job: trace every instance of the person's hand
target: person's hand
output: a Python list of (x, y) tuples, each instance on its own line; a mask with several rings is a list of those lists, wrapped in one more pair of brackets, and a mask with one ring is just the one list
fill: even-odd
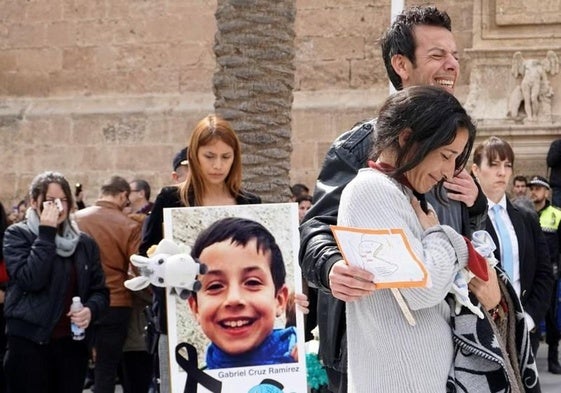
[(489, 277), (488, 281), (484, 281), (477, 277), (473, 277), (468, 284), (468, 289), (475, 295), (478, 300), (486, 310), (492, 309), (500, 303), (501, 299), (501, 294), (496, 271), (494, 268), (488, 265), (488, 271)]
[(368, 271), (355, 266), (348, 266), (344, 260), (340, 260), (333, 265), (329, 274), (329, 282), (332, 294), (337, 299), (348, 302), (356, 300), (371, 293), (377, 288), (373, 281), (374, 277), (373, 274)]
[(439, 224), (438, 218), (435, 212), (431, 210), (427, 213), (424, 212), (420, 204), (419, 200), (413, 197), (411, 200), (411, 204), (419, 220), (421, 225), (424, 230)]
[(295, 293), (294, 298), (295, 303), (300, 311), (304, 313), (304, 314), (308, 314), (309, 312), (309, 303), (307, 295), (303, 293)]
[(40, 216), (40, 225), (55, 227), (56, 228), (58, 224), (58, 220), (60, 212), (55, 203), (50, 201), (43, 202), (43, 209)]
[(85, 307), (80, 310), (81, 311), (72, 312), (68, 312), (66, 316), (70, 316), (71, 322), (75, 323), (78, 327), (85, 329), (88, 327), (91, 322), (91, 311), (89, 307)]
[(290, 356), (294, 359), (294, 362), (298, 362), (298, 345), (294, 345), (290, 352)]
[(448, 190), (447, 195), (449, 199), (462, 202), (468, 207), (473, 206), (477, 198), (479, 190), (472, 177), (464, 168), (460, 173), (449, 180), (444, 181), (444, 187)]

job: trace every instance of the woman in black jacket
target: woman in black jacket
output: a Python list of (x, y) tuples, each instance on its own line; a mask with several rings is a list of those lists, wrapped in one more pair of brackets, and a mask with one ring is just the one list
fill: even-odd
[[(82, 392), (88, 360), (88, 351), (86, 340), (76, 341), (71, 338), (71, 322), (84, 329), (89, 337), (89, 327), (108, 306), (109, 296), (100, 262), (98, 247), (94, 240), (79, 231), (69, 214), (74, 202), (68, 181), (59, 172), (43, 172), (32, 181), (30, 188), (30, 207), (27, 211), (25, 220), (9, 227), (4, 236), (4, 256), (9, 278), (6, 294), (5, 311), (8, 341), (8, 349), (4, 361), (8, 390), (14, 392)], [(81, 311), (69, 313), (73, 296), (79, 296), (84, 306)]]
[[(239, 140), (230, 123), (216, 115), (208, 115), (198, 122), (190, 138), (188, 152), (189, 172), (185, 181), (177, 185), (163, 188), (157, 196), (151, 213), (144, 222), (142, 239), (139, 249), (140, 253), (145, 255), (149, 247), (158, 244), (163, 237), (163, 209), (175, 207), (257, 204), (261, 203), (261, 199), (257, 196), (241, 189), (242, 173), (241, 148)], [(158, 333), (163, 335), (157, 346), (159, 350), (160, 367), (167, 367), (167, 344), (165, 340), (167, 333), (165, 294), (164, 288), (152, 287), (154, 298), (152, 310), (153, 319), (152, 324), (158, 332), (153, 334), (152, 341), (157, 340)], [(169, 391), (169, 370), (160, 368), (160, 389), (161, 393)], [(149, 345), (154, 348), (156, 344)]]
[(554, 279), (546, 241), (538, 221), (533, 213), (517, 207), (510, 202), (506, 195), (506, 190), (512, 176), (515, 156), (511, 145), (505, 140), (491, 136), (474, 149), (472, 170), (489, 201), (489, 212), (486, 228), (497, 246), (494, 252), (502, 268), (508, 276), (518, 295), (524, 310), (524, 316), (530, 331), (530, 342), (535, 355), (541, 338), (537, 327), (544, 318), (550, 303)]

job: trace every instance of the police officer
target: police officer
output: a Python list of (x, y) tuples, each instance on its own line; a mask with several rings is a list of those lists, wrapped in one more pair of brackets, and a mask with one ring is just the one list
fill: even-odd
[[(529, 182), (530, 192), (530, 197), (538, 214), (541, 227), (547, 242), (551, 258), (553, 270), (556, 280), (559, 278), (559, 272), (561, 236), (561, 209), (552, 205), (548, 199), (551, 188), (546, 178), (539, 176), (533, 176)], [(561, 374), (561, 367), (558, 356), (558, 346), (561, 335), (556, 323), (556, 312), (558, 307), (557, 300), (557, 283), (554, 287), (550, 308), (546, 316), (546, 341), (548, 345), (548, 371), (554, 374)]]

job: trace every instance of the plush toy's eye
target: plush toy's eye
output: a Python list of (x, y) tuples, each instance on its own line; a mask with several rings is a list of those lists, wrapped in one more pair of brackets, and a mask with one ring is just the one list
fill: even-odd
[(188, 290), (184, 289), (183, 288), (179, 294), (179, 295), (182, 300), (186, 300), (190, 295), (191, 292)]
[(158, 281), (161, 285), (162, 284), (164, 283), (164, 279), (160, 277), (158, 277)]
[(158, 260), (158, 264), (160, 264), (160, 265), (164, 263), (165, 261), (165, 260), (161, 258)]

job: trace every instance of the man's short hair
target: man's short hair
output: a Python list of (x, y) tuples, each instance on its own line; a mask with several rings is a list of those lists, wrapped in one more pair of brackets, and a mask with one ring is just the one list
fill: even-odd
[(203, 250), (213, 244), (221, 242), (230, 239), (233, 244), (245, 247), (252, 239), (256, 239), (257, 247), (258, 251), (263, 253), (270, 252), (270, 268), (276, 294), (286, 282), (286, 269), (280, 248), (271, 232), (261, 224), (255, 221), (248, 219), (236, 217), (228, 217), (216, 221), (199, 234), (191, 250), (191, 256), (194, 258), (199, 258)]
[(308, 195), (301, 195), (295, 199), (295, 202), (299, 204), (300, 202), (305, 201), (309, 201), (311, 204), (313, 200), (312, 196)]
[(109, 195), (114, 196), (119, 194), (123, 192), (130, 194), (130, 186), (127, 180), (120, 176), (113, 176), (101, 186), (101, 191), (102, 195)]
[(528, 185), (528, 181), (526, 177), (522, 175), (518, 175), (513, 178), (513, 184), (515, 184), (517, 182), (523, 182), (526, 186)]
[(423, 25), (441, 27), (451, 31), (451, 21), (449, 16), (445, 11), (441, 11), (433, 6), (413, 6), (402, 11), (396, 18), (392, 24), (385, 32), (379, 40), (381, 47), (384, 63), (389, 79), (396, 90), (402, 90), (403, 86), (401, 78), (395, 71), (391, 63), (392, 57), (396, 55), (402, 55), (409, 59), (414, 66), (416, 65), (415, 52), (417, 44), (414, 35), (414, 27)]
[(140, 190), (144, 191), (144, 195), (147, 201), (148, 199), (149, 201), (151, 194), (151, 188), (149, 184), (146, 180), (142, 179), (134, 179), (134, 180), (130, 182), (136, 184), (136, 190), (140, 191)]
[(301, 183), (296, 183), (290, 187), (291, 192), (294, 198), (296, 198), (302, 195), (303, 194), (308, 194), (309, 192), (309, 188), (305, 185)]

